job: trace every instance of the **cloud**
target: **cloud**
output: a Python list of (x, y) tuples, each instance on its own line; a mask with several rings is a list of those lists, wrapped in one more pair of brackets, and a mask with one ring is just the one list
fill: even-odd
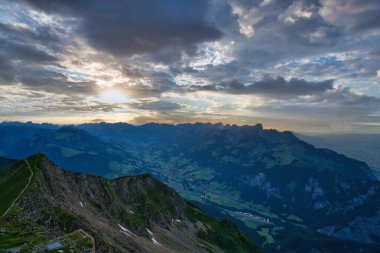
[(380, 108), (380, 98), (376, 97), (370, 96), (356, 92), (349, 88), (338, 87), (338, 88), (324, 94), (320, 96), (312, 97), (309, 100), (310, 103), (320, 105), (318, 106), (330, 107), (330, 110), (335, 110), (335, 108), (346, 111), (348, 115), (349, 114), (361, 114), (366, 115), (377, 112)]
[(98, 87), (94, 82), (90, 81), (85, 81), (81, 82), (71, 81), (66, 75), (49, 70), (44, 69), (22, 68), (19, 73), (17, 77), (19, 82), (23, 84), (26, 88), (34, 90), (42, 90), (53, 93), (61, 94), (65, 94), (77, 96), (84, 95), (89, 95), (93, 94), (97, 91)]
[(15, 24), (9, 23), (5, 24), (0, 22), (0, 30), (4, 36), (5, 35), (10, 39), (17, 40), (21, 40), (25, 43), (43, 43), (44, 45), (53, 46), (60, 42), (60, 38), (59, 33), (64, 33), (64, 30), (55, 28), (56, 27), (42, 26), (35, 27), (32, 30), (28, 25), (23, 23), (19, 24)]
[(129, 107), (136, 109), (143, 110), (156, 111), (160, 112), (173, 111), (183, 108), (184, 106), (174, 102), (168, 101), (151, 101), (145, 102), (141, 101), (143, 102), (129, 104)]
[(57, 61), (56, 57), (50, 54), (45, 51), (39, 49), (30, 44), (24, 44), (15, 42), (11, 42), (7, 40), (0, 38), (0, 47), (5, 50), (1, 52), (1, 56), (4, 60), (10, 57), (16, 61), (22, 61), (26, 63), (53, 63)]
[(370, 96), (356, 92), (349, 88), (339, 87), (313, 96), (300, 98), (289, 101), (281, 101), (277, 100), (258, 106), (252, 105), (250, 108), (255, 111), (263, 112), (275, 115), (277, 114), (292, 118), (304, 118), (303, 121), (320, 121), (327, 125), (334, 122), (353, 122), (368, 121), (369, 116), (379, 112), (380, 104), (380, 98)]
[[(62, 114), (68, 123), (72, 117), (78, 120), (105, 119), (147, 121), (151, 120), (172, 122), (197, 121), (252, 122), (260, 119), (268, 121), (274, 127), (277, 120), (285, 121), (284, 115), (288, 116), (288, 127), (297, 122), (297, 126), (329, 126), (329, 121), (347, 125), (351, 122), (370, 122), (369, 115), (378, 114), (380, 52), (378, 48), (379, 34), (379, 3), (375, 0), (287, 0), (283, 1), (263, 0), (115, 0), (111, 1), (91, 0), (74, 1), (70, 0), (3, 0), (0, 8), (0, 43), (0, 66), (1, 114), (6, 115), (48, 115)], [(107, 90), (124, 94), (126, 99), (94, 100), (107, 94)]]
[[(36, 32), (32, 32), (28, 29), (15, 27), (9, 24), (0, 23), (0, 84), (8, 84), (18, 82), (19, 76), (24, 72), (20, 70), (21, 66), (32, 66), (58, 63), (58, 58), (57, 57), (40, 48), (35, 42), (39, 40), (43, 36)], [(49, 37), (48, 35), (43, 37)], [(34, 42), (32, 43), (26, 43), (28, 42)]]
[(282, 21), (288, 23), (294, 23), (299, 19), (301, 18), (306, 19), (310, 19), (314, 14), (314, 12), (316, 8), (314, 5), (309, 6), (305, 6), (303, 2), (301, 1), (294, 1), (286, 10), (286, 11), (282, 13), (277, 17)]
[(72, 80), (65, 74), (52, 69), (52, 66), (60, 67), (61, 60), (60, 55), (65, 52), (64, 47), (59, 45), (61, 40), (52, 28), (43, 26), (27, 27), (10, 24), (0, 23), (0, 85), (15, 85), (22, 84), (27, 88), (33, 90), (42, 90), (54, 93), (75, 95), (90, 94), (95, 92), (96, 86), (94, 82), (90, 81), (76, 81)]
[(128, 66), (123, 68), (123, 74), (132, 81), (121, 84), (114, 85), (113, 87), (117, 89), (121, 89), (126, 91), (131, 97), (139, 98), (154, 97), (160, 97), (163, 93), (168, 92), (182, 92), (183, 88), (178, 85), (171, 74), (167, 71), (156, 71), (151, 69), (143, 68), (135, 68)]
[(380, 2), (376, 0), (321, 0), (322, 7), (320, 9), (319, 13), (324, 19), (332, 24), (345, 27), (346, 30), (351, 31), (364, 31), (377, 28), (380, 26)]
[(283, 77), (279, 77), (275, 78), (266, 77), (260, 81), (257, 81), (247, 85), (236, 81), (228, 82), (217, 84), (201, 86), (193, 86), (194, 89), (199, 90), (207, 91), (222, 92), (232, 94), (251, 94), (262, 95), (272, 97), (293, 97), (309, 95), (313, 95), (317, 93), (322, 93), (328, 90), (333, 89), (333, 80), (329, 80), (318, 82), (309, 82), (305, 80), (293, 78), (287, 81)]
[(77, 18), (78, 22), (77, 32), (85, 37), (94, 48), (110, 53), (117, 57), (124, 55), (128, 56), (138, 54), (151, 54), (159, 60), (170, 61), (178, 59), (181, 53), (191, 55), (195, 54), (197, 44), (208, 41), (214, 41), (222, 37), (222, 32), (213, 26), (208, 16), (211, 2), (207, 0), (168, 0), (160, 1), (150, 0), (128, 1), (119, 1), (106, 2), (98, 0), (72, 1), (50, 0), (52, 1), (23, 0), (33, 6), (48, 13), (52, 13)]

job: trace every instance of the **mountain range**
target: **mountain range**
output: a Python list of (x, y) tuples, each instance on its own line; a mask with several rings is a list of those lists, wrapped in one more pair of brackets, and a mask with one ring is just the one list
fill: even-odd
[[(111, 180), (98, 176), (72, 172), (63, 170), (55, 166), (44, 154), (38, 154), (14, 163), (7, 168), (0, 171), (0, 225), (1, 229), (0, 238), (0, 249), (8, 248), (13, 252), (43, 252), (49, 246), (61, 245), (66, 252), (148, 252), (258, 252), (257, 248), (248, 237), (238, 230), (236, 226), (229, 222), (215, 219), (209, 216), (196, 207), (184, 201), (176, 192), (147, 174), (136, 176), (121, 177)], [(88, 237), (86, 241), (74, 240), (77, 236)]]
[(282, 132), (272, 129), (264, 129), (262, 125), (250, 126), (242, 126), (204, 123), (174, 125), (154, 123), (137, 126), (124, 123), (111, 124), (105, 123), (66, 126), (12, 123), (1, 123), (0, 134), (6, 134), (8, 138), (0, 139), (0, 155), (14, 159), (20, 159), (37, 152), (42, 152), (61, 167), (74, 171), (95, 174), (111, 179), (129, 175), (138, 175), (142, 173), (150, 173), (157, 179), (175, 189), (182, 197), (216, 217), (231, 220), (253, 239), (264, 252), (380, 252), (380, 201), (377, 197), (380, 193), (380, 184), (367, 164), (327, 149), (317, 148), (301, 140), (289, 131)]

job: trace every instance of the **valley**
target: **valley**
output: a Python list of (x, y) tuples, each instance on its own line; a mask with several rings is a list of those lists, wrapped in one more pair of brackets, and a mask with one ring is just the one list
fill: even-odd
[[(34, 125), (34, 131), (48, 132), (41, 135), (27, 136), (17, 144), (1, 143), (9, 149), (0, 149), (1, 154), (19, 160), (28, 153), (18, 152), (18, 147), (27, 146), (34, 152), (44, 152), (57, 164), (73, 171), (91, 173), (105, 176), (110, 179), (126, 175), (138, 175), (148, 173), (177, 191), (184, 198), (204, 210), (212, 216), (232, 221), (253, 239), (264, 252), (308, 252), (329, 250), (333, 252), (378, 252), (379, 248), (377, 241), (380, 236), (379, 210), (380, 202), (376, 197), (380, 191), (380, 184), (367, 164), (347, 157), (330, 150), (317, 148), (299, 139), (290, 132), (281, 132), (271, 129), (264, 129), (261, 125), (251, 126), (240, 126), (216, 124), (183, 124), (179, 125), (151, 124), (134, 126), (123, 123), (117, 124), (100, 123), (80, 125), (67, 127), (51, 126), (47, 129)], [(16, 127), (26, 128), (30, 127), (21, 124)]]

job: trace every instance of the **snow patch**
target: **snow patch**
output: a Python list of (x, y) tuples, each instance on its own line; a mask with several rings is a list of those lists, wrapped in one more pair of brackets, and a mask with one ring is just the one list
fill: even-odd
[(154, 244), (162, 246), (155, 238), (153, 232), (151, 231), (147, 228), (146, 229), (147, 231), (151, 237), (151, 239), (153, 243)]
[(122, 232), (124, 234), (128, 236), (134, 236), (136, 235), (129, 230), (122, 226), (123, 225), (118, 224), (119, 228), (121, 229), (120, 232)]
[(154, 244), (162, 246), (153, 236), (152, 239), (151, 239)]
[(126, 232), (122, 230), (120, 230), (120, 232), (129, 237), (132, 236)]
[(80, 206), (83, 207), (84, 206), (82, 202), (80, 200), (79, 202)]
[(151, 232), (147, 227), (146, 229), (150, 236), (154, 236), (153, 232)]

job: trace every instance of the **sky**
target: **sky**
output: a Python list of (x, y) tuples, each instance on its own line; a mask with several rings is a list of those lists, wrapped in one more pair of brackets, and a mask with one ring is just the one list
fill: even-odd
[(58, 123), (109, 122), (125, 122), (139, 124), (150, 122), (176, 123), (187, 122), (221, 122), (241, 125), (263, 123), (265, 128), (303, 132), (358, 133), (380, 133), (380, 1), (375, 0), (72, 0), (0, 0), (0, 121), (25, 121)]

